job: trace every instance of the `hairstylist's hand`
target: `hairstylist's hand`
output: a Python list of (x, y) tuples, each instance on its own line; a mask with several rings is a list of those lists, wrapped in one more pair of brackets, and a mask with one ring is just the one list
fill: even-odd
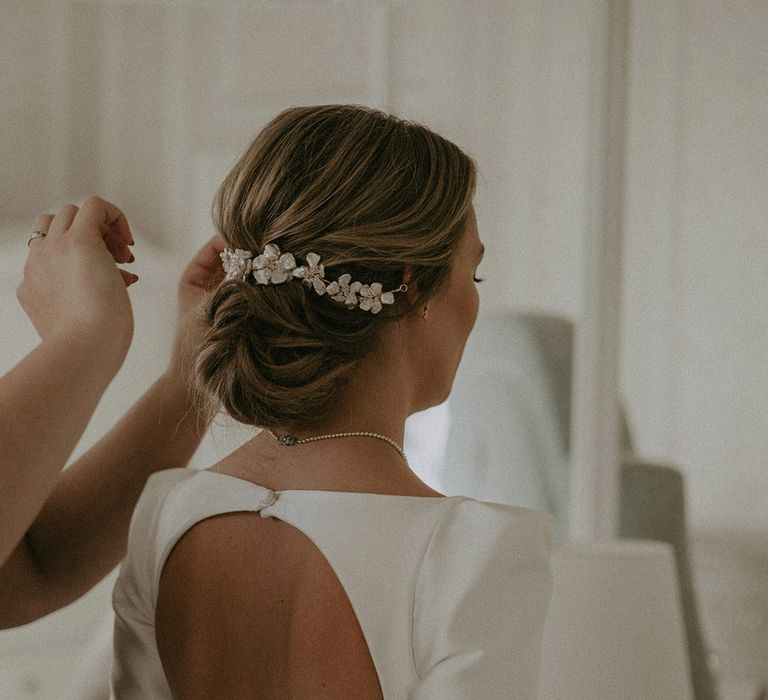
[(187, 379), (194, 363), (195, 352), (206, 330), (203, 314), (206, 303), (212, 292), (223, 279), (225, 274), (219, 254), (223, 251), (226, 244), (220, 236), (216, 235), (209, 240), (197, 253), (185, 269), (181, 277), (178, 289), (178, 318), (171, 363), (171, 373)]
[(23, 279), (17, 291), (17, 296), (24, 310), (30, 318), (43, 342), (62, 337), (89, 347), (89, 352), (109, 354), (118, 367), (123, 361), (133, 335), (133, 317), (126, 288), (139, 278), (118, 268), (115, 263), (128, 263), (134, 260), (128, 246), (133, 245), (133, 238), (125, 216), (116, 206), (97, 197), (88, 197), (80, 208), (71, 204), (62, 207), (56, 215), (44, 214), (37, 218), (34, 230), (44, 232), (45, 236), (31, 239)]

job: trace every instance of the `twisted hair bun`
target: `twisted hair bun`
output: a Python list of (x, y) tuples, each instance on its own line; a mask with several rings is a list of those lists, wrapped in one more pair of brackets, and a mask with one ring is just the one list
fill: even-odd
[(346, 273), (363, 283), (381, 282), (386, 290), (400, 286), (406, 266), (419, 296), (411, 308), (403, 295), (377, 315), (347, 307), (315, 293), (297, 279), (274, 285), (257, 285), (252, 278), (224, 281), (211, 299), (206, 315), (209, 328), (195, 366), (198, 385), (216, 407), (221, 405), (236, 421), (259, 426), (306, 426), (329, 409), (338, 392), (360, 361), (376, 347), (383, 325), (410, 312), (435, 293), (444, 282), (468, 217), (475, 185), (475, 170), (471, 159), (455, 145), (422, 126), (364, 107), (341, 105), (286, 109), (265, 127), (222, 183), (214, 202), (214, 223), (229, 246), (260, 253), (270, 241), (304, 260), (309, 252), (319, 253), (325, 266), (325, 277), (331, 281)]

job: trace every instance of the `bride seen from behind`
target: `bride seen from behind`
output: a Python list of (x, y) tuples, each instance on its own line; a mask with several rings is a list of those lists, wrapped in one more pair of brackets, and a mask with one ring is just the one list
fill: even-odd
[(208, 331), (196, 363), (197, 381), (211, 414), (222, 407), (239, 422), (265, 429), (210, 469), (196, 474), (181, 469), (150, 481), (135, 514), (128, 555), (114, 592), (117, 621), (114, 697), (154, 697), (385, 698), (534, 697), (541, 637), (550, 590), (548, 517), (540, 512), (440, 494), (416, 476), (401, 449), (407, 416), (446, 400), (479, 308), (476, 270), (484, 253), (474, 212), (475, 165), (457, 146), (424, 127), (363, 106), (327, 105), (286, 109), (263, 129), (223, 182), (215, 200), (214, 221), (227, 246), (222, 258), (228, 276), (215, 292), (207, 310)]

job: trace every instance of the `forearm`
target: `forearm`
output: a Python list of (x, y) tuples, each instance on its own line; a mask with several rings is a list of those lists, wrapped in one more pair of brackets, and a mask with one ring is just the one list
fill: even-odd
[(164, 374), (141, 398), (120, 421), (113, 430), (64, 472), (51, 497), (27, 534), (25, 543), (50, 592), (50, 605), (55, 609), (79, 597), (113, 569), (125, 555), (131, 515), (147, 479), (155, 471), (186, 466), (200, 442), (207, 426), (194, 406), (182, 378)]
[(121, 358), (110, 357), (102, 351), (98, 352), (82, 337), (56, 338), (40, 345), (0, 380), (0, 523), (0, 567), (17, 545), (45, 502), (96, 408), (101, 397), (119, 367)]

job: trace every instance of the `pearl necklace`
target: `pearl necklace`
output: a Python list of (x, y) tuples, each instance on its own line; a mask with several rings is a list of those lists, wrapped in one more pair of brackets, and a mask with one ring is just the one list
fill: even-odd
[(277, 441), (280, 445), (289, 446), (317, 441), (326, 439), (357, 436), (375, 438), (385, 441), (397, 450), (407, 466), (409, 466), (407, 458), (403, 450), (395, 441), (388, 437), (374, 432), (365, 431), (359, 432), (342, 432), (322, 435), (299, 439), (292, 435), (288, 434), (279, 437), (270, 430), (268, 431)]

